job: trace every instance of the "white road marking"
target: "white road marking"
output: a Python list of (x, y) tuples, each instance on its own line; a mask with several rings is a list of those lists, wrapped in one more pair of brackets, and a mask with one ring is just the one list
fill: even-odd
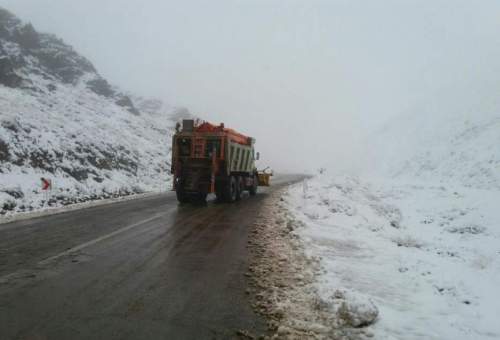
[[(156, 219), (166, 214), (166, 212), (162, 212), (151, 217), (140, 221), (133, 224), (129, 225), (110, 233), (99, 237), (90, 241), (81, 244), (71, 248), (56, 255), (52, 256), (37, 263), (38, 266), (43, 266), (48, 264), (53, 261), (81, 250), (100, 242), (110, 238), (127, 231), (136, 227), (144, 224)], [(8, 282), (8, 280), (17, 276), (22, 276), (22, 273), (28, 273), (31, 271), (24, 269), (22, 269), (6, 275), (0, 277), (0, 284)]]
[(65, 251), (53, 256), (38, 262), (38, 265), (42, 266), (47, 264), (62, 257), (66, 256), (72, 253), (79, 251), (95, 244), (112, 237), (134, 228), (138, 226), (149, 222), (165, 214), (161, 213), (153, 216), (149, 218), (130, 225), (117, 230), (108, 234), (104, 235), (92, 240), (71, 248)]

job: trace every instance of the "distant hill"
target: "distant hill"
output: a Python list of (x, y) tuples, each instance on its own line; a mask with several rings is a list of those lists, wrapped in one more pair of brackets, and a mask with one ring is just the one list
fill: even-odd
[(371, 146), (369, 158), (373, 168), (380, 170), (384, 176), (389, 175), (396, 178), (411, 178), (434, 183), (452, 183), (472, 188), (491, 189), (500, 189), (500, 112), (488, 111), (477, 112), (469, 111), (450, 113), (444, 113), (431, 110), (400, 117), (390, 122), (385, 128), (374, 135), (370, 142)]
[[(97, 71), (92, 63), (54, 35), (37, 32), (31, 24), (26, 24), (4, 9), (0, 9), (0, 214), (23, 211), (28, 211), (49, 205), (54, 206), (104, 197), (149, 191), (165, 190), (169, 185), (170, 146), (173, 127), (180, 111), (160, 101), (133, 97), (110, 85)], [(45, 194), (40, 191), (41, 176), (51, 179), (54, 185), (49, 202), (45, 202)]]

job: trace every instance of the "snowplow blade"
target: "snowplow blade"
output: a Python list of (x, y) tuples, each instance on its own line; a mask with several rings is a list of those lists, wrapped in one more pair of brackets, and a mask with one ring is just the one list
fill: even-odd
[(273, 174), (263, 173), (259, 173), (258, 176), (258, 185), (261, 186), (270, 186), (270, 178), (272, 175)]

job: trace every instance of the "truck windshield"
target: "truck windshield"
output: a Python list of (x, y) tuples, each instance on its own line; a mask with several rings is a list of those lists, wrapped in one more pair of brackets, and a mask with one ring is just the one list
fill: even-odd
[(182, 138), (178, 140), (178, 144), (179, 156), (190, 156), (191, 150), (191, 140), (186, 138)]
[(212, 151), (215, 149), (217, 157), (220, 157), (219, 152), (220, 154), (220, 144), (221, 146), (220, 140), (207, 140), (206, 144), (205, 153), (205, 157), (212, 157)]

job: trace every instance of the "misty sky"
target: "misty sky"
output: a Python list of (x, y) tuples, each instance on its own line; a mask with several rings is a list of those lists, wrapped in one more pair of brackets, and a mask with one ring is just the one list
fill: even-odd
[(80, 1), (58, 0), (0, 0), (0, 4), (25, 20), (33, 23), (38, 30), (57, 34), (91, 60), (103, 76), (123, 89), (147, 96), (156, 96), (173, 105), (186, 106), (193, 112), (216, 122), (220, 121), (255, 137), (263, 157), (261, 164), (269, 164), (279, 169), (303, 170), (325, 165), (343, 167), (349, 159), (363, 157), (362, 144), (371, 131), (380, 127), (391, 117), (409, 112), (414, 114), (428, 106), (436, 106), (441, 110), (454, 110), (464, 107), (479, 113), (500, 94), (500, 1), (422, 0), (367, 1), (345, 0), (315, 1), (240, 1), (90, 0)]

